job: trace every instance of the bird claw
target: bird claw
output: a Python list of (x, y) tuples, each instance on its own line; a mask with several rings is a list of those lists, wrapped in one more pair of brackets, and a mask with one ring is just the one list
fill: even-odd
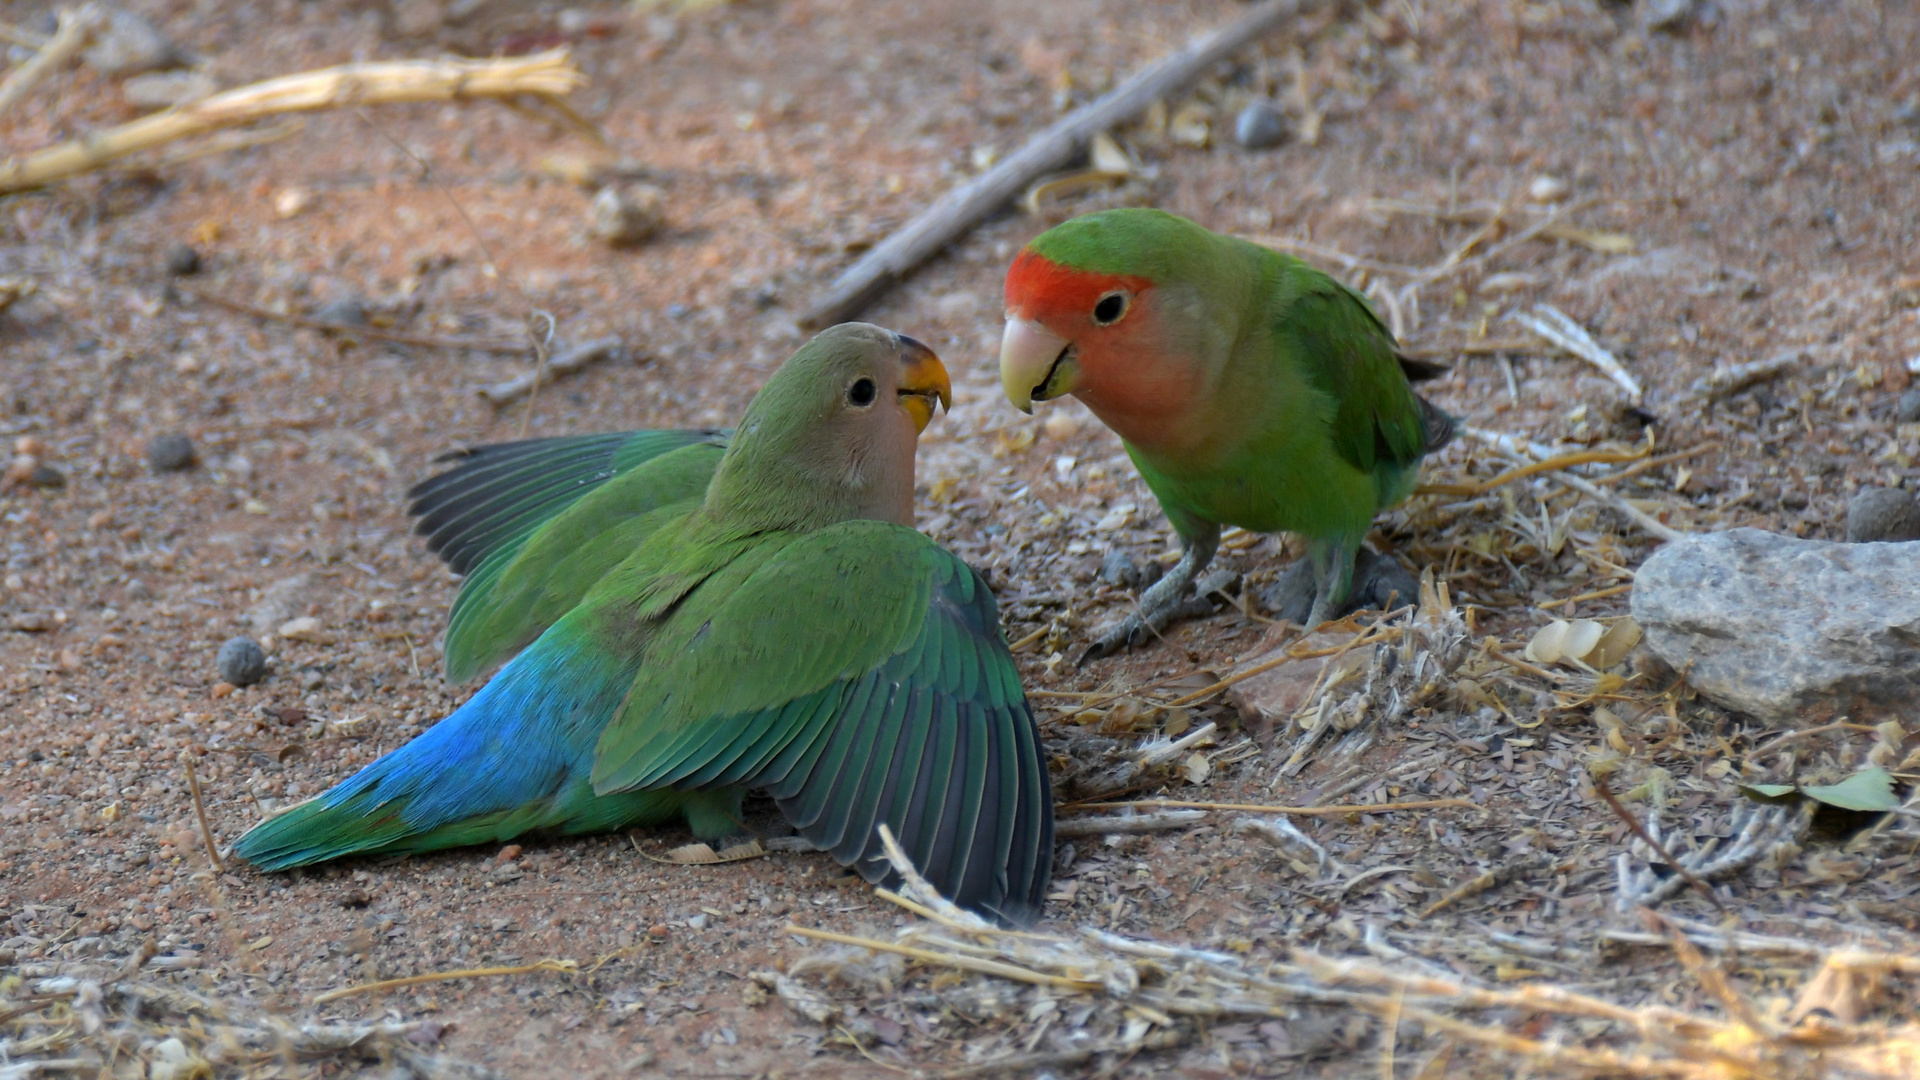
[(1305, 558), (1295, 561), (1261, 596), (1262, 603), (1277, 621), (1291, 622), (1311, 630), (1327, 619), (1339, 618), (1356, 611), (1396, 608), (1418, 601), (1418, 583), (1396, 559), (1361, 548), (1356, 554), (1353, 577), (1346, 601), (1338, 605), (1323, 605), (1327, 610), (1316, 611), (1323, 601), (1311, 561)]
[(1142, 643), (1155, 636), (1170, 623), (1185, 618), (1202, 617), (1213, 613), (1213, 604), (1203, 596), (1191, 594), (1153, 612), (1137, 611), (1109, 629), (1092, 643), (1076, 662), (1076, 667)]

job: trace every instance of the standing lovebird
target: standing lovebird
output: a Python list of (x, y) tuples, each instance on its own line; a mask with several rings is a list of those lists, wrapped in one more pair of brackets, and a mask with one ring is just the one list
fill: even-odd
[(1072, 219), (1038, 236), (1015, 258), (1005, 285), (1006, 323), (1000, 358), (1004, 392), (1017, 408), (1072, 393), (1117, 434), (1181, 540), (1183, 555), (1173, 569), (1142, 594), (1138, 612), (1096, 639), (1086, 657), (1097, 657), (1144, 638), (1192, 607), (1191, 585), (1215, 554), (1223, 525), (1299, 534), (1307, 543), (1307, 558), (1281, 578), (1266, 600), (1281, 617), (1312, 627), (1356, 605), (1413, 599), (1415, 583), (1395, 561), (1361, 547), (1374, 516), (1411, 495), (1421, 459), (1452, 437), (1453, 421), (1412, 391), (1409, 383), (1443, 370), (1398, 356), (1394, 338), (1362, 296), (1299, 260), (1153, 209), (1117, 209)]
[(1045, 758), (986, 583), (965, 563), (911, 527), (916, 438), (950, 393), (947, 371), (924, 344), (875, 326), (843, 323), (813, 338), (766, 383), (733, 432), (656, 432), (541, 440), (482, 448), (414, 491), (430, 544), (468, 577), (455, 603), (445, 644), (448, 675), (458, 681), (505, 662), (480, 691), (438, 725), (312, 800), (252, 828), (234, 850), (271, 871), (359, 853), (427, 851), (536, 833), (581, 834), (684, 819), (703, 840), (739, 835), (742, 795), (763, 790), (800, 834), (873, 881), (890, 875), (875, 826), (888, 824), (917, 868), (957, 903), (1011, 922), (1031, 921), (1042, 905), (1052, 865), (1053, 811)]

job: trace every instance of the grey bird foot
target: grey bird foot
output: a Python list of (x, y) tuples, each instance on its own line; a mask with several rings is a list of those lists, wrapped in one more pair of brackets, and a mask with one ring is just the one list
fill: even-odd
[(1079, 666), (1149, 640), (1171, 623), (1183, 618), (1201, 617), (1213, 613), (1213, 604), (1200, 596), (1190, 594), (1149, 610), (1144, 606), (1102, 634), (1089, 646), (1075, 665)]
[[(1329, 614), (1328, 619), (1340, 618), (1357, 611), (1396, 608), (1418, 601), (1418, 582), (1397, 560), (1362, 548), (1356, 553), (1353, 579), (1346, 601)], [(1261, 596), (1261, 601), (1275, 619), (1314, 629), (1308, 625), (1316, 597), (1318, 584), (1310, 558), (1301, 558), (1291, 565)]]
[(1169, 602), (1153, 604), (1153, 589), (1142, 597), (1141, 606), (1136, 612), (1109, 629), (1093, 642), (1077, 662), (1077, 666), (1147, 641), (1173, 622), (1183, 619), (1204, 617), (1213, 614), (1214, 605), (1210, 597), (1222, 593), (1238, 584), (1240, 574), (1226, 569), (1217, 569), (1200, 580), (1192, 593), (1181, 596), (1172, 593)]

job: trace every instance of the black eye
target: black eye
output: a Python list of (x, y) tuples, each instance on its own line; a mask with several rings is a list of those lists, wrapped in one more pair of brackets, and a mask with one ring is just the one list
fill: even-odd
[(1113, 292), (1105, 295), (1098, 301), (1093, 311), (1093, 318), (1096, 325), (1106, 326), (1118, 321), (1126, 313), (1128, 306), (1128, 295), (1121, 292)]
[(856, 406), (865, 407), (872, 404), (876, 396), (876, 387), (873, 379), (862, 377), (852, 384), (848, 391), (848, 400)]

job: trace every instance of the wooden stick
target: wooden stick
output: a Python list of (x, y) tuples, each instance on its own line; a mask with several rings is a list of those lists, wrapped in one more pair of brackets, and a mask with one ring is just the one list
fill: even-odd
[(241, 87), (29, 154), (0, 160), (0, 194), (29, 189), (96, 169), (111, 161), (186, 137), (237, 126), (275, 115), (365, 105), (513, 97), (519, 95), (554, 97), (573, 91), (586, 79), (563, 48), (523, 57), (492, 60), (453, 59), (349, 64), (282, 77)]
[(1368, 804), (1353, 804), (1307, 807), (1155, 799), (1126, 802), (1093, 802), (1066, 804), (1072, 808), (1088, 810), (1136, 807), (1167, 808), (1183, 808), (1251, 813), (1276, 814), (1294, 816), (1323, 816), (1345, 814), (1463, 807), (1470, 808), (1480, 805), (1468, 799), (1450, 798), (1446, 799)]
[(190, 754), (183, 754), (182, 759), (184, 765), (193, 807), (195, 811), (207, 855), (212, 868), (216, 874), (223, 873), (224, 868), (219, 856), (207, 816), (205, 812), (200, 789)]
[(91, 4), (76, 11), (64, 10), (59, 13), (57, 32), (35, 56), (12, 71), (0, 85), (0, 114), (4, 114), (26, 96), (43, 78), (64, 66), (90, 41), (101, 17), (100, 12)]
[(803, 327), (814, 329), (849, 319), (889, 287), (1021, 192), (1038, 176), (1064, 166), (1093, 135), (1127, 121), (1278, 24), (1318, 7), (1320, 0), (1265, 0), (1232, 22), (1136, 73), (1113, 91), (1061, 118), (984, 174), (948, 191), (924, 212), (868, 252), (834, 280), (799, 319)]
[(578, 964), (571, 960), (546, 959), (529, 964), (507, 967), (493, 967), (429, 973), (345, 987), (316, 995), (310, 1004), (318, 1005), (348, 997), (435, 982), (469, 978), (521, 975), (544, 971), (570, 973), (578, 971)]
[(220, 307), (256, 318), (353, 337), (362, 337), (408, 345), (432, 348), (463, 349), (496, 353), (524, 353), (529, 346), (518, 342), (471, 338), (443, 338), (414, 335), (363, 325), (353, 325), (276, 312), (222, 296), (175, 280), (169, 286), (177, 291)]
[(889, 952), (930, 963), (948, 966), (1030, 983), (1078, 991), (1097, 991), (1103, 988), (1098, 982), (1052, 975), (1001, 962), (976, 958), (962, 954), (947, 954), (860, 937), (788, 924), (783, 931), (818, 940), (863, 947), (873, 951)]

